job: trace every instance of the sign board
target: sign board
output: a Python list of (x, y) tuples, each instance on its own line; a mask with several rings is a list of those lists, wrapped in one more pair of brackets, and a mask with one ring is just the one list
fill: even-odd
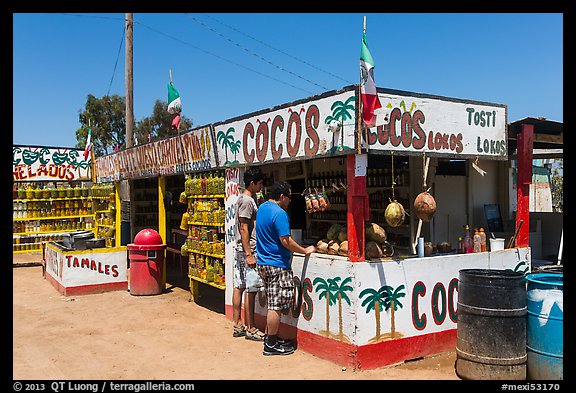
[(436, 156), (469, 157), (479, 157), (506, 160), (507, 156), (507, 109), (504, 105), (462, 100), (404, 92), (383, 92), (380, 88), (378, 95), (383, 108), (378, 109), (376, 126), (369, 129), (368, 137), (369, 151), (396, 151), (418, 153), (426, 152)]
[(177, 136), (150, 143), (140, 145), (96, 159), (96, 177), (98, 182), (107, 182), (163, 175), (183, 174), (192, 172), (209, 170), (217, 167), (212, 131), (210, 125)]
[(23, 181), (27, 182), (44, 181), (66, 181), (91, 180), (91, 158), (89, 154), (86, 160), (83, 155), (84, 149), (59, 148), (55, 147), (27, 146), (13, 145), (13, 181)]
[(349, 154), (354, 151), (355, 114), (356, 110), (354, 89), (331, 95), (324, 95), (305, 101), (301, 101), (257, 113), (243, 118), (214, 125), (214, 131), (220, 165), (233, 166), (274, 162), (288, 160), (314, 158), (342, 154)]
[(118, 247), (76, 251), (64, 251), (53, 245), (47, 244), (44, 255), (46, 272), (50, 277), (54, 284), (64, 292), (74, 289), (77, 293), (94, 291), (100, 288), (116, 288), (120, 285), (127, 286), (127, 256), (126, 247)]

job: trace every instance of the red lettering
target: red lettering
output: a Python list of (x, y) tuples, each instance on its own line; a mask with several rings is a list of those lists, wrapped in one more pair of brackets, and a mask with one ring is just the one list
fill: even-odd
[(397, 136), (396, 133), (396, 121), (398, 121), (401, 117), (401, 113), (399, 108), (394, 108), (390, 114), (389, 131), (389, 136), (391, 144), (396, 147), (400, 145), (401, 139), (401, 137)]
[(72, 255), (66, 255), (65, 257), (67, 260), (67, 266), (70, 267), (71, 267), (71, 261), (73, 257)]
[(277, 160), (281, 158), (283, 150), (283, 146), (281, 142), (276, 149), (276, 139), (277, 141), (276, 134), (276, 130), (283, 131), (284, 125), (284, 121), (281, 115), (276, 115), (272, 123), (271, 130), (271, 148), (272, 156), (273, 160)]
[[(255, 144), (256, 148), (256, 155), (257, 159), (261, 162), (265, 161), (267, 153), (268, 145), (268, 126), (267, 122), (261, 122), (258, 127), (256, 134)], [(259, 141), (262, 140), (262, 143)]]
[[(301, 135), (301, 122), (300, 117), (298, 112), (292, 112), (289, 117), (286, 141), (288, 155), (291, 157), (295, 157), (298, 153)], [(295, 128), (295, 133), (294, 144), (291, 143), (292, 137), (293, 128)]]
[(84, 268), (89, 268), (90, 266), (90, 259), (88, 258), (83, 258), (81, 262), (81, 267)]
[(388, 124), (382, 125), (377, 126), (377, 130), (378, 140), (380, 144), (384, 145), (388, 142), (389, 138), (389, 131), (390, 127), (389, 122)]
[(411, 116), (409, 112), (405, 112), (402, 114), (401, 121), (401, 136), (402, 144), (404, 147), (408, 147), (411, 145), (412, 131)]
[(105, 273), (106, 275), (110, 275), (110, 265), (106, 264), (108, 265), (105, 265)]
[(97, 270), (97, 266), (95, 261), (93, 260), (91, 260), (91, 262), (90, 269), (93, 270)]
[(113, 265), (111, 269), (112, 271), (112, 276), (114, 277), (118, 277), (119, 273), (118, 272), (118, 267), (117, 265)]
[(416, 136), (412, 140), (412, 146), (416, 149), (422, 149), (425, 145), (426, 140), (426, 136), (424, 131), (421, 126), (425, 121), (425, 114), (420, 110), (416, 110), (412, 116), (412, 127)]
[[(308, 137), (305, 142), (305, 156), (313, 156), (317, 154), (319, 147), (320, 140), (317, 131), (320, 119), (318, 106), (314, 105), (311, 105), (306, 113), (305, 126)], [(340, 132), (344, 132), (342, 129)]]
[(248, 151), (248, 137), (251, 137), (251, 139), (254, 139), (254, 128), (252, 124), (253, 123), (248, 122), (245, 127), (244, 129), (243, 138), (243, 150), (244, 156), (246, 163), (251, 163), (254, 161), (255, 153), (253, 149), (249, 152)]

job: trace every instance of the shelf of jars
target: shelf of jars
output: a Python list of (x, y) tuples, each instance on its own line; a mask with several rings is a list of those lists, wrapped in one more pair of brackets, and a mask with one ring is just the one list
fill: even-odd
[(116, 200), (115, 187), (113, 183), (102, 183), (96, 184), (92, 187), (92, 205), (95, 230), (95, 236), (98, 238), (104, 238), (106, 247), (111, 247), (115, 246), (115, 233), (116, 229), (115, 225), (116, 217), (116, 210), (115, 206)]
[(180, 226), (180, 230), (186, 230), (188, 235), (181, 249), (181, 255), (189, 257), (189, 271), (190, 287), (192, 291), (193, 281), (200, 282), (221, 290), (225, 289), (224, 267), (225, 263), (225, 244), (224, 240), (225, 210), (224, 204), (225, 192), (225, 180), (223, 171), (199, 173), (193, 175), (187, 175), (184, 184), (184, 190), (180, 195), (179, 201), (188, 207), (182, 215)]
[(88, 182), (65, 183), (43, 182), (33, 182), (29, 183), (15, 183), (13, 189), (13, 253), (38, 252), (42, 251), (42, 247), (46, 242), (62, 240), (64, 234), (81, 230), (94, 230), (93, 222), (91, 189)]

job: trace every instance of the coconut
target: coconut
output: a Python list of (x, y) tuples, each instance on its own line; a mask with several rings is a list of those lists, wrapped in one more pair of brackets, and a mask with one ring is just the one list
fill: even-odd
[(366, 243), (365, 248), (365, 254), (366, 258), (370, 259), (381, 258), (383, 255), (382, 249), (380, 247), (377, 243), (373, 241), (370, 241)]
[(337, 255), (339, 250), (339, 242), (336, 240), (331, 240), (328, 244), (328, 254), (333, 255)]
[(433, 217), (435, 213), (436, 209), (436, 203), (434, 198), (427, 192), (421, 192), (416, 198), (414, 202), (414, 208), (416, 216), (420, 219), (425, 222), (429, 222)]
[(321, 239), (323, 240), (318, 241), (317, 246), (317, 252), (325, 254), (328, 253), (328, 244), (329, 240), (325, 239)]
[(338, 235), (338, 239), (341, 243), (342, 242), (347, 240), (347, 233), (346, 229), (341, 229)]
[(340, 246), (338, 250), (338, 254), (344, 256), (348, 256), (348, 242), (347, 240), (340, 242)]
[(383, 254), (383, 256), (387, 257), (391, 257), (394, 253), (394, 249), (392, 245), (392, 244), (387, 241), (385, 241), (379, 244)]
[(380, 243), (384, 241), (386, 241), (387, 237), (385, 230), (379, 225), (375, 223), (367, 223), (365, 226), (365, 235), (367, 239), (367, 240), (371, 240)]
[(388, 225), (392, 227), (398, 227), (404, 223), (406, 213), (405, 210), (401, 204), (395, 200), (386, 206), (385, 215), (385, 219)]
[(337, 239), (341, 229), (342, 229), (341, 225), (339, 224), (333, 224), (329, 229), (327, 233), (327, 236), (328, 240), (333, 240)]

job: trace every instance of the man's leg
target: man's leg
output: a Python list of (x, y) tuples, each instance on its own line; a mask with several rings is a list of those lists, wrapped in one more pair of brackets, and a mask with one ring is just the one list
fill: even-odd
[(244, 308), (246, 325), (249, 330), (256, 326), (255, 323), (255, 301), (257, 292), (250, 292), (246, 291), (245, 300), (245, 306)]
[[(233, 307), (233, 317), (234, 327), (237, 328), (241, 327), (243, 324), (241, 319), (242, 297), (244, 290), (243, 288), (234, 288), (233, 293), (232, 303)], [(235, 334), (236, 336), (236, 329)]]

